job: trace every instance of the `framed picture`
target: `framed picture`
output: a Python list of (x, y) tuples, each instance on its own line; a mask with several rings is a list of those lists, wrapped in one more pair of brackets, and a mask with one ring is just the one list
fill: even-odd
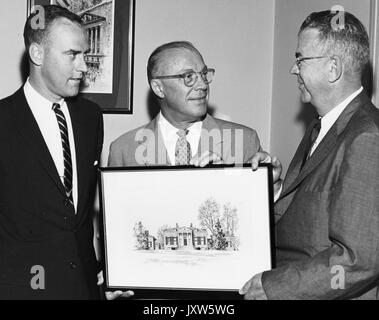
[(82, 85), (80, 94), (84, 97), (97, 103), (102, 109), (104, 113), (132, 113), (133, 71), (134, 33), (134, 16), (135, 0), (28, 0), (28, 15), (33, 11), (38, 9), (38, 5), (56, 4), (67, 8), (82, 17), (84, 27), (87, 32), (88, 40), (90, 47), (90, 51), (85, 57), (88, 68), (88, 71)]
[(166, 297), (167, 292), (174, 290), (176, 299), (180, 292), (196, 293), (195, 298), (202, 292), (213, 298), (217, 292), (231, 293), (238, 297), (238, 290), (255, 274), (272, 268), (274, 263), (272, 250), (273, 240), (271, 207), (272, 203), (272, 175), (270, 166), (263, 166), (253, 173), (250, 165), (243, 167), (234, 167), (212, 166), (205, 168), (172, 167), (100, 168), (100, 195), (104, 229), (105, 275), (107, 287), (111, 289), (126, 289), (140, 290), (139, 297), (158, 289), (161, 294), (154, 298)]

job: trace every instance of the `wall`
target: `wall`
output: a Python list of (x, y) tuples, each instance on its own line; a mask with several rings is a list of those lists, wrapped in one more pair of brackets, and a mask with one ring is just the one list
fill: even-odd
[(149, 55), (156, 47), (166, 42), (177, 40), (187, 40), (193, 42), (203, 55), (205, 61), (208, 66), (216, 68), (216, 75), (211, 87), (210, 104), (215, 110), (216, 115), (250, 126), (257, 130), (265, 149), (269, 149), (269, 141), (271, 98), (274, 21), (274, 0), (136, 0), (135, 39), (134, 92), (134, 115), (105, 115), (105, 134), (103, 159), (107, 159), (110, 142), (124, 132), (144, 124), (150, 120), (150, 116), (147, 106), (149, 88), (146, 78), (146, 66)]
[(282, 162), (286, 171), (290, 161), (294, 154), (303, 134), (303, 126), (301, 120), (296, 118), (304, 119), (304, 115), (309, 116), (310, 105), (303, 106), (299, 99), (299, 92), (296, 77), (290, 74), (289, 71), (294, 62), (294, 56), (297, 43), (297, 35), (299, 27), (306, 17), (311, 12), (331, 9), (333, 5), (338, 4), (344, 6), (345, 10), (349, 11), (355, 15), (369, 28), (370, 6), (370, 0), (340, 0), (337, 2), (334, 0), (277, 0), (275, 3), (275, 30), (273, 74), (272, 110), (271, 127), (271, 153), (277, 155)]
[(22, 83), (22, 76), (20, 68), (20, 63), (24, 51), (23, 38), (23, 28), (26, 17), (26, 1), (2, 0), (1, 2), (0, 21), (0, 37), (2, 44), (0, 56), (1, 77), (0, 78), (0, 99), (5, 97), (17, 90)]

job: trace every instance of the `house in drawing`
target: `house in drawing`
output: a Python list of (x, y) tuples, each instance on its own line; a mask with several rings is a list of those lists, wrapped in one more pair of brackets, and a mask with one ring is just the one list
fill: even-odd
[(208, 233), (206, 229), (202, 229), (193, 227), (192, 224), (188, 227), (179, 227), (177, 223), (176, 227), (163, 230), (163, 248), (167, 250), (203, 250), (207, 249), (208, 239)]
[(208, 233), (206, 229), (202, 229), (198, 228), (192, 226), (192, 224), (188, 227), (179, 227), (178, 224), (173, 228), (168, 228), (163, 231), (163, 245), (164, 249), (169, 250), (203, 250), (207, 249), (208, 241)]
[(135, 236), (137, 241), (136, 249), (154, 251), (159, 250), (238, 250), (237, 238), (235, 236), (228, 233), (220, 235), (210, 233), (207, 229), (194, 227), (191, 223), (189, 227), (176, 225), (175, 227), (166, 226), (161, 228), (157, 237), (151, 235), (149, 231), (143, 227), (142, 222), (139, 222), (134, 229)]

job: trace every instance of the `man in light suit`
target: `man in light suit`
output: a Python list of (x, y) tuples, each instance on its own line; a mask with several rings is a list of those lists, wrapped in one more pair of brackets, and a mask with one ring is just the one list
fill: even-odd
[(30, 75), (24, 86), (10, 96), (0, 101), (0, 139), (2, 147), (0, 162), (0, 299), (99, 299), (99, 290), (96, 284), (99, 271), (93, 245), (93, 207), (97, 174), (97, 167), (103, 143), (103, 124), (102, 113), (97, 105), (87, 100), (76, 98), (81, 81), (87, 69), (84, 57), (88, 49), (87, 37), (79, 17), (65, 9), (55, 6), (44, 6), (29, 17), (25, 25), (24, 38), (30, 65)]
[(321, 129), (317, 118), (307, 130), (288, 169), (287, 175), (282, 184), (280, 179), (281, 167), (279, 161), (264, 153), (257, 154), (252, 162), (255, 169), (259, 161), (272, 161), (275, 168), (274, 180), (279, 199), (275, 206), (276, 234), (276, 253), (277, 265), (275, 269), (256, 275), (239, 291), (248, 299), (379, 299), (379, 196), (379, 111), (372, 105), (361, 84), (362, 73), (369, 61), (369, 40), (366, 30), (357, 18), (346, 12), (323, 11), (311, 14), (303, 23), (299, 31), (295, 65), (290, 72), (297, 76), (302, 102), (313, 104), (321, 119)]
[(157, 117), (148, 124), (124, 134), (111, 144), (108, 165), (113, 166), (187, 165), (192, 164), (201, 166), (210, 162), (232, 164), (240, 164), (249, 162), (255, 153), (260, 150), (260, 142), (257, 134), (253, 129), (234, 123), (215, 118), (207, 113), (209, 89), (209, 84), (212, 80), (215, 70), (207, 67), (199, 51), (189, 42), (179, 41), (165, 44), (157, 48), (151, 55), (148, 62), (147, 70), (148, 80), (151, 88), (159, 102), (161, 111)]

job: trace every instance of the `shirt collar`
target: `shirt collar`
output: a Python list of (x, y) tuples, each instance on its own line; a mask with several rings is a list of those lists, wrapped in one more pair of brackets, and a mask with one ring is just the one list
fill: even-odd
[[(28, 103), (31, 108), (42, 108), (46, 110), (52, 109), (53, 103), (40, 94), (36, 89), (34, 89), (30, 82), (29, 78), (28, 78), (24, 86), (24, 92), (26, 99)], [(64, 104), (65, 100), (63, 98), (58, 102), (62, 107)]]
[[(178, 137), (177, 133), (179, 129), (174, 126), (163, 116), (162, 112), (160, 112), (158, 116), (158, 122), (163, 138), (171, 141), (175, 141), (179, 138)], [(187, 137), (190, 136), (200, 136), (201, 131), (202, 127), (202, 121), (197, 121), (187, 128), (188, 132)]]
[(343, 101), (325, 115), (321, 118), (321, 127), (320, 134), (324, 133), (322, 132), (327, 132), (333, 125), (348, 105), (363, 91), (363, 87), (362, 87), (356, 91), (349, 96)]

